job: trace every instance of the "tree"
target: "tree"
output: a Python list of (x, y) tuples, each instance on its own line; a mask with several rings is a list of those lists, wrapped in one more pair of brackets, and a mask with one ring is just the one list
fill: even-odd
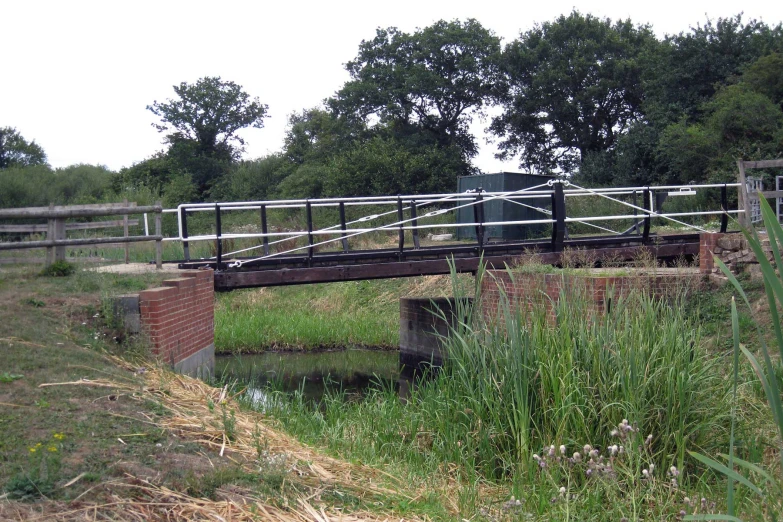
[(0, 169), (12, 167), (20, 167), (36, 165), (47, 165), (47, 158), (43, 148), (36, 144), (34, 140), (29, 143), (14, 127), (0, 127)]
[(282, 154), (273, 154), (266, 157), (253, 160), (242, 161), (232, 167), (231, 171), (225, 176), (220, 181), (215, 187), (211, 194), (216, 200), (231, 201), (253, 201), (271, 199), (280, 182), (289, 171), (286, 167), (286, 160)]
[(746, 84), (750, 89), (767, 97), (774, 103), (783, 106), (783, 56), (779, 53), (772, 53), (759, 59), (748, 67), (742, 77), (742, 82)]
[(499, 71), (500, 39), (473, 19), (464, 22), (456, 21), (441, 21), (411, 34), (402, 32), (395, 28), (378, 29), (375, 38), (361, 43), (357, 58), (345, 65), (352, 77), (330, 102), (331, 107), (340, 114), (366, 121), (376, 120), (397, 132), (430, 133), (442, 147), (458, 146), (461, 151), (465, 170), (470, 170), (469, 161), (478, 152), (475, 140), (468, 130), (468, 125), (476, 112), (480, 113), (485, 104), (497, 91), (501, 78)]
[(501, 139), (499, 156), (506, 159), (519, 154), (521, 167), (545, 173), (557, 169), (571, 173), (589, 154), (613, 149), (618, 138), (635, 122), (642, 118), (643, 93), (641, 83), (642, 57), (658, 43), (648, 26), (633, 26), (630, 20), (614, 22), (575, 12), (537, 26), (506, 47), (503, 54), (503, 66), (510, 88), (502, 99), (504, 113), (493, 120), (490, 130)]
[(227, 170), (232, 163), (238, 159), (244, 150), (244, 140), (236, 133), (245, 127), (263, 128), (263, 120), (267, 115), (268, 106), (261, 103), (257, 97), (252, 99), (234, 82), (222, 81), (220, 77), (204, 77), (192, 85), (185, 82), (173, 87), (179, 98), (162, 103), (156, 101), (146, 108), (161, 119), (152, 125), (161, 133), (167, 133), (166, 140), (170, 146), (168, 153), (183, 169), (190, 173), (203, 195)]
[(753, 20), (743, 23), (741, 14), (730, 18), (719, 18), (714, 24), (710, 19), (703, 25), (698, 25), (687, 32), (668, 37), (657, 49), (646, 69), (644, 82), (646, 95), (645, 112), (657, 125), (662, 126), (677, 122), (684, 116), (691, 121), (699, 118), (706, 104), (721, 87), (730, 83), (733, 78), (740, 76), (745, 68), (759, 58), (773, 51), (783, 51), (783, 30), (780, 25), (771, 28), (761, 21)]

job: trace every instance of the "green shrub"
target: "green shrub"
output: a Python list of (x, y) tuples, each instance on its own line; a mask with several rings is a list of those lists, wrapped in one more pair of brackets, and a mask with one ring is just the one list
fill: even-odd
[(64, 277), (72, 275), (76, 270), (76, 266), (69, 262), (60, 260), (55, 262), (44, 268), (41, 272), (41, 276), (54, 277)]

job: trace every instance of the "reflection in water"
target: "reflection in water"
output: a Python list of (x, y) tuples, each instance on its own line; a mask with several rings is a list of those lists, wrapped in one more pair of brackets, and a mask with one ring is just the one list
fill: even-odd
[(322, 352), (281, 352), (216, 358), (216, 376), (223, 381), (237, 381), (250, 387), (248, 393), (256, 405), (266, 411), (275, 397), (263, 391), (270, 388), (286, 392), (301, 391), (305, 399), (316, 402), (320, 401), (328, 389), (342, 391), (347, 394), (359, 396), (373, 385), (396, 387), (400, 375), (398, 351), (343, 350)]

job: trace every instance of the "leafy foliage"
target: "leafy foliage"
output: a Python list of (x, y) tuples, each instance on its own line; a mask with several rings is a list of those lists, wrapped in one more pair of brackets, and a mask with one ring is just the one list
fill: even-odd
[(66, 277), (72, 275), (76, 270), (76, 266), (70, 262), (64, 261), (55, 261), (55, 262), (46, 267), (41, 271), (41, 275), (48, 277)]
[(36, 144), (34, 140), (29, 143), (15, 128), (9, 127), (0, 127), (0, 169), (12, 167), (21, 167), (35, 165), (47, 165), (47, 158), (43, 148)]
[(374, 40), (361, 42), (357, 58), (345, 65), (352, 77), (329, 103), (338, 113), (349, 115), (362, 121), (374, 116), (383, 124), (395, 123), (396, 131), (431, 134), (440, 147), (456, 146), (461, 151), (465, 170), (469, 169), (467, 162), (478, 153), (475, 140), (467, 129), (473, 114), (480, 111), (502, 83), (499, 66), (501, 40), (475, 20), (471, 19), (465, 22), (441, 20), (430, 26), (410, 34), (402, 32), (395, 28), (378, 29)]
[(0, 207), (46, 206), (51, 203), (60, 205), (71, 204), (86, 204), (117, 199), (112, 189), (114, 174), (105, 167), (81, 164), (54, 170), (45, 165), (22, 167), (13, 167), (0, 170)]
[(571, 171), (583, 161), (589, 153), (613, 149), (618, 137), (642, 117), (642, 56), (657, 43), (650, 29), (644, 26), (634, 26), (629, 20), (614, 22), (573, 11), (569, 16), (561, 16), (553, 22), (546, 22), (523, 34), (506, 48), (503, 54), (503, 66), (508, 78), (509, 90), (502, 100), (504, 113), (493, 120), (491, 130), (504, 140), (500, 143), (501, 155), (506, 158), (520, 153), (522, 167), (544, 172), (556, 169)]
[(227, 149), (234, 155), (242, 151), (244, 140), (235, 133), (245, 127), (263, 128), (263, 121), (269, 106), (260, 103), (258, 98), (251, 99), (236, 82), (222, 81), (220, 77), (204, 77), (192, 85), (185, 82), (173, 87), (179, 99), (161, 103), (156, 101), (146, 108), (161, 119), (161, 123), (152, 125), (160, 132), (169, 132), (166, 139), (171, 143), (184, 140), (198, 143), (203, 152), (214, 152), (219, 149)]
[(166, 140), (170, 146), (167, 155), (177, 168), (191, 174), (202, 195), (226, 172), (232, 163), (237, 160), (243, 151), (245, 141), (236, 133), (245, 127), (263, 128), (263, 120), (267, 115), (268, 106), (244, 92), (241, 86), (231, 81), (224, 81), (219, 77), (203, 77), (194, 84), (182, 83), (173, 89), (180, 98), (162, 103), (157, 101), (146, 108), (161, 119), (152, 125), (161, 133), (167, 133)]

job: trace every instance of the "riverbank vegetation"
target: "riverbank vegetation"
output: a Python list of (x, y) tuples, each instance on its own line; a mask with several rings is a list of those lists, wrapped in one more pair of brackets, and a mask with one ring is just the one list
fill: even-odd
[(203, 382), (155, 366), (144, 343), (121, 339), (105, 297), (158, 285), (163, 276), (152, 274), (119, 275), (85, 270), (81, 265), (72, 274), (55, 277), (42, 275), (36, 267), (0, 267), (0, 519), (73, 521), (88, 518), (120, 520), (206, 519), (304, 521), (317, 516), (325, 520), (379, 520), (390, 519), (448, 518), (448, 512), (436, 500), (438, 492), (421, 492), (377, 469), (341, 461), (300, 443), (282, 430), (273, 418), (242, 409), (226, 388), (215, 388)]
[[(431, 379), (422, 381), (402, 403), (393, 388), (380, 386), (359, 402), (335, 390), (316, 406), (297, 394), (279, 394), (263, 406), (299, 439), (328, 448), (342, 458), (388, 467), (421, 484), (446, 472), (460, 485), (462, 516), (481, 511), (503, 513), (520, 512), (533, 519), (666, 519), (688, 514), (714, 513), (726, 508), (719, 493), (726, 483), (688, 455), (690, 449), (713, 455), (728, 449), (731, 411), (728, 356), (706, 349), (697, 320), (688, 316), (682, 303), (665, 304), (641, 293), (618, 299), (605, 319), (598, 318), (577, 291), (555, 306), (556, 326), (545, 306), (524, 317), (505, 305), (500, 322), (479, 317), (462, 325), (447, 342), (450, 361)], [(749, 367), (742, 370), (747, 405), (735, 436), (745, 457), (768, 464), (763, 454), (777, 443), (768, 420), (756, 410), (763, 398), (753, 386)], [(759, 513), (763, 506), (750, 499), (743, 504), (745, 513)], [(487, 503), (485, 488), (505, 493)], [(504, 504), (512, 496), (522, 504)]]
[(216, 295), (215, 333), (216, 350), (220, 353), (251, 353), (269, 350), (301, 349), (308, 350), (361, 347), (396, 350), (399, 345), (399, 298), (404, 297), (443, 297), (450, 289), (447, 278), (435, 276), (392, 280), (362, 281), (243, 290)]

